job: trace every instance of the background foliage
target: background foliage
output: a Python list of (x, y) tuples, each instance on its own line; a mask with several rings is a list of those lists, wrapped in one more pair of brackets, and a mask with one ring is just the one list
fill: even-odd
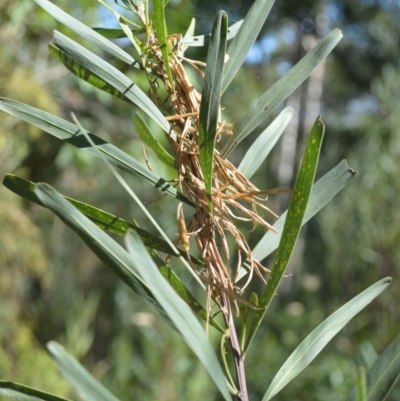
[[(247, 357), (249, 387), (257, 400), (287, 356), (315, 326), (341, 305), (373, 282), (388, 275), (398, 281), (399, 251), (398, 172), (400, 162), (399, 119), (397, 95), (400, 89), (398, 58), (400, 5), (395, 1), (354, 0), (344, 1), (304, 1), (276, 1), (260, 37), (241, 72), (224, 96), (223, 103), (232, 114), (229, 119), (240, 120), (245, 112), (242, 104), (248, 104), (307, 52), (317, 39), (336, 27), (343, 29), (344, 38), (328, 59), (324, 69), (319, 69), (287, 102), (296, 109), (295, 117), (269, 162), (258, 171), (254, 181), (259, 187), (289, 186), (293, 183), (304, 144), (304, 138), (321, 107), (327, 128), (318, 174), (322, 175), (345, 157), (360, 175), (306, 226), (291, 264), (294, 277), (285, 280)], [(65, 396), (69, 395), (69, 389), (43, 349), (43, 344), (54, 339), (61, 343), (122, 400), (133, 395), (138, 400), (212, 399), (215, 389), (203, 385), (206, 374), (180, 339), (137, 298), (132, 298), (124, 287), (98, 261), (70, 230), (45, 210), (24, 202), (1, 186), (0, 191), (0, 299), (0, 376)], [(132, 119), (123, 103), (80, 82), (47, 53), (52, 29), (67, 30), (29, 0), (0, 2), (0, 94), (68, 119), (71, 111), (77, 112), (84, 126), (144, 161), (139, 138), (132, 128)], [(55, 185), (59, 191), (124, 217), (135, 216), (141, 224), (139, 213), (135, 214), (127, 197), (99, 161), (66, 146), (30, 126), (2, 113), (0, 117), (0, 173), (13, 172), (32, 181), (45, 181)], [(277, 396), (276, 400), (345, 399), (356, 380), (359, 364), (368, 368), (399, 331), (400, 322), (396, 309), (400, 296), (396, 284), (343, 330), (310, 367)], [(209, 31), (216, 11), (225, 8), (232, 22), (243, 18), (252, 2), (236, 0), (223, 2), (170, 0), (166, 15), (170, 32), (184, 31), (193, 15), (198, 20), (197, 33)], [(113, 19), (98, 8), (97, 2), (85, 0), (72, 5), (66, 1), (56, 1), (58, 5), (89, 25), (113, 25)], [(172, 238), (175, 233), (175, 204), (168, 210), (158, 202), (148, 205), (154, 215), (162, 215), (163, 226)], [(148, 201), (158, 198), (158, 194), (135, 181), (135, 188)], [(238, 161), (253, 140), (250, 136), (232, 155)], [(281, 196), (273, 199), (275, 210), (285, 210), (288, 200)], [(205, 57), (204, 49), (191, 50), (193, 57)], [(150, 163), (160, 169), (159, 162), (148, 152)], [(260, 233), (256, 230), (249, 238), (254, 245)], [(400, 395), (396, 389), (389, 399), (396, 400)], [(262, 349), (273, 350), (273, 354), (261, 355)], [(271, 370), (265, 372), (266, 362)]]

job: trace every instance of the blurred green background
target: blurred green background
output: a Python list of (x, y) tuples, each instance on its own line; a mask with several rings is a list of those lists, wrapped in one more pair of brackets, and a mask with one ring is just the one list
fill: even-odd
[[(240, 121), (253, 101), (286, 72), (323, 36), (336, 27), (342, 29), (344, 38), (326, 61), (285, 103), (295, 109), (294, 118), (271, 155), (254, 177), (255, 184), (262, 189), (293, 186), (309, 128), (320, 113), (327, 126), (317, 179), (344, 159), (360, 174), (303, 229), (289, 269), (293, 276), (284, 280), (246, 359), (248, 385), (252, 401), (261, 399), (270, 381), (284, 361), (310, 331), (340, 306), (377, 280), (386, 276), (395, 278), (392, 286), (349, 324), (305, 371), (276, 396), (276, 400), (344, 400), (357, 380), (359, 365), (368, 368), (400, 331), (399, 286), (400, 250), (400, 179), (400, 108), (399, 35), (400, 1), (382, 0), (278, 0), (244, 66), (222, 99), (226, 121)], [(73, 233), (48, 211), (26, 202), (0, 187), (0, 379), (15, 381), (74, 399), (44, 348), (47, 341), (57, 340), (122, 400), (192, 400), (219, 399), (216, 390), (205, 372), (178, 336), (101, 264)], [(144, 162), (141, 142), (134, 130), (132, 107), (79, 81), (47, 54), (54, 28), (84, 43), (42, 10), (31, 0), (1, 0), (0, 8), (0, 96), (14, 99), (68, 119), (73, 111), (85, 127)], [(91, 204), (127, 219), (135, 219), (148, 230), (152, 229), (102, 163), (1, 112), (0, 117), (0, 177), (9, 172), (34, 181), (46, 181), (64, 194)], [(225, 9), (232, 23), (244, 17), (252, 2), (247, 0), (208, 1), (170, 0), (166, 15), (170, 33), (184, 32), (193, 16), (197, 22), (196, 34), (209, 32), (216, 10)], [(54, 3), (90, 26), (116, 26), (113, 15), (100, 8), (95, 0), (68, 1), (59, 0)], [(149, 204), (149, 208), (173, 239), (177, 230), (175, 220), (177, 203), (165, 199)], [(128, 181), (145, 202), (158, 199), (157, 192), (126, 175)], [(231, 160), (237, 165), (256, 136), (252, 134), (232, 155)], [(173, 171), (168, 171), (147, 151), (151, 166), (162, 176), (173, 178)], [(286, 209), (288, 198), (274, 195), (271, 199), (272, 208), (279, 213)], [(205, 59), (205, 49), (192, 48), (187, 57)], [(248, 234), (250, 244), (255, 245), (263, 233), (258, 229)], [(145, 77), (135, 72), (134, 81), (145, 88)], [(389, 400), (400, 400), (400, 389), (397, 385)], [(255, 281), (251, 290), (260, 290), (262, 283)]]

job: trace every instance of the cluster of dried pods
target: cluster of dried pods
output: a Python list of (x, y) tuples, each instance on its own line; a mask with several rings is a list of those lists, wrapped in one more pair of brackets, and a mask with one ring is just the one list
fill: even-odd
[[(182, 64), (183, 60), (193, 66), (197, 72), (203, 76), (204, 63), (187, 59), (179, 51), (179, 43), (175, 47), (178, 51), (171, 54), (170, 68), (173, 79), (173, 88), (169, 81), (162, 62), (160, 50), (155, 42), (152, 50), (157, 62), (157, 74), (163, 81), (169, 95), (169, 114), (166, 118), (171, 122), (174, 135), (168, 135), (169, 142), (175, 154), (176, 165), (179, 176), (179, 186), (184, 195), (195, 204), (196, 210), (190, 223), (186, 225), (181, 204), (178, 208), (178, 223), (182, 247), (188, 254), (189, 248), (189, 237), (193, 237), (207, 268), (200, 271), (193, 268), (198, 275), (209, 287), (209, 292), (219, 302), (221, 292), (227, 295), (235, 304), (237, 311), (239, 302), (251, 307), (255, 307), (239, 297), (250, 283), (255, 272), (264, 283), (262, 272), (270, 272), (253, 258), (251, 250), (242, 232), (236, 227), (235, 220), (251, 221), (254, 225), (260, 224), (269, 230), (276, 230), (257, 213), (257, 207), (277, 218), (278, 216), (262, 203), (267, 199), (259, 197), (273, 191), (260, 191), (229, 161), (221, 157), (215, 148), (214, 159), (212, 199), (212, 214), (209, 210), (199, 155), (199, 115), (201, 96), (191, 83)], [(228, 267), (230, 255), (226, 233), (233, 237), (237, 245), (238, 260), (236, 268), (231, 274)], [(249, 267), (249, 275), (243, 286), (235, 286), (235, 280), (243, 261), (243, 254)], [(222, 121), (218, 121), (216, 142), (219, 143), (222, 135), (230, 135), (232, 126)], [(160, 103), (161, 99), (154, 99)]]

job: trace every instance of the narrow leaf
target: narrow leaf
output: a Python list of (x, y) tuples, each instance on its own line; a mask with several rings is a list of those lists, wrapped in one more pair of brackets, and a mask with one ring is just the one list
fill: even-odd
[(222, 76), (226, 48), (227, 20), (227, 15), (222, 10), (216, 16), (213, 27), (208, 51), (206, 68), (202, 94), (202, 99), (200, 107), (199, 126), (199, 141), (200, 163), (204, 180), (206, 192), (208, 196), (208, 203), (210, 212), (212, 212), (212, 204), (211, 200), (212, 186), (213, 164), (214, 150), (218, 119), (220, 111), (220, 103)]
[(246, 344), (245, 350), (247, 350), (261, 322), (281, 280), (290, 258), (298, 236), (306, 209), (314, 179), (324, 132), (324, 125), (319, 117), (314, 124), (309, 137), (299, 172), (291, 198), (288, 210), (288, 215), (283, 230), (282, 236), (268, 280), (259, 302), (259, 307), (266, 309), (255, 312)]
[[(320, 179), (317, 183), (313, 185), (307, 209), (302, 222), (302, 226), (306, 223), (316, 214), (353, 178), (354, 178), (357, 173), (353, 170), (348, 168), (346, 161), (344, 159), (335, 167)], [(256, 246), (252, 252), (254, 258), (261, 261), (271, 254), (278, 246), (282, 236), (282, 232), (286, 221), (287, 211), (277, 220), (273, 227), (277, 230), (277, 233), (268, 231)]]
[(134, 117), (134, 122), (136, 130), (138, 134), (144, 143), (153, 150), (158, 159), (168, 166), (175, 169), (175, 159), (167, 152), (153, 135), (150, 129), (147, 125), (140, 113), (136, 113)]
[(151, 118), (165, 131), (169, 134), (171, 130), (169, 123), (161, 112), (145, 93), (125, 75), (117, 69), (96, 55), (59, 32), (54, 31), (54, 44), (61, 49), (70, 57), (78, 62), (91, 72), (125, 95), (128, 99), (138, 107)]
[(165, 311), (185, 341), (202, 363), (208, 372), (222, 394), (225, 400), (232, 400), (227, 387), (225, 378), (214, 351), (204, 332), (203, 328), (188, 307), (178, 296), (161, 275), (140, 240), (134, 232), (128, 232), (126, 239), (127, 248), (132, 256), (132, 262), (141, 278), (148, 286), (152, 293), (159, 303), (164, 306)]
[[(53, 115), (27, 105), (4, 98), (0, 98), (0, 109), (23, 120), (76, 147), (97, 156), (97, 152), (93, 150), (90, 144), (81, 133), (78, 126)], [(135, 176), (159, 190), (168, 194), (192, 206), (193, 203), (180, 193), (165, 180), (149, 170), (143, 165), (127, 154), (98, 137), (89, 133), (90, 137), (94, 142), (99, 150), (104, 154), (109, 162), (121, 169)]]
[[(63, 195), (63, 197), (88, 218), (98, 227), (118, 235), (125, 235), (128, 229), (134, 229), (147, 247), (175, 256), (175, 253), (166, 241), (141, 228), (136, 225), (114, 215), (92, 206)], [(7, 174), (3, 181), (3, 185), (18, 195), (39, 205), (44, 206), (35, 193), (36, 184), (13, 175)], [(204, 266), (203, 262), (191, 255), (192, 262), (200, 266)], [(186, 257), (186, 252), (178, 249), (183, 256)]]
[[(46, 184), (37, 184), (35, 191), (41, 203), (46, 207), (51, 210), (68, 226), (77, 233), (90, 249), (110, 268), (121, 278), (121, 280), (141, 296), (170, 324), (172, 323), (165, 314), (164, 310), (155, 300), (147, 287), (140, 279), (134, 271), (131, 259), (128, 253), (118, 244), (75, 208), (55, 190)], [(191, 294), (176, 275), (163, 263), (157, 258), (156, 260), (161, 272), (165, 278), (175, 290), (188, 304), (198, 316), (206, 320), (206, 311)], [(221, 327), (211, 318), (209, 323), (218, 330), (222, 331)]]
[(165, 318), (166, 321), (174, 327), (172, 323), (165, 313), (163, 308), (155, 299), (147, 287), (134, 271), (130, 256), (121, 246), (101, 230), (93, 223), (76, 209), (55, 190), (47, 184), (37, 184), (35, 191), (40, 201), (63, 221), (68, 226), (79, 235), (79, 236), (94, 253), (98, 256), (101, 261), (118, 275), (122, 281), (137, 293)]
[(244, 61), (247, 54), (257, 38), (258, 35), (267, 18), (275, 0), (256, 0), (253, 4), (246, 16), (237, 34), (229, 47), (228, 52), (229, 58), (224, 73), (222, 88), (222, 92), (224, 92), (240, 68)]
[(121, 92), (109, 84), (101, 78), (95, 74), (90, 71), (77, 61), (72, 58), (64, 51), (53, 44), (49, 44), (48, 47), (50, 54), (57, 59), (75, 75), (81, 79), (87, 82), (95, 87), (123, 100), (131, 103), (131, 101)]
[(64, 351), (64, 350), (60, 345), (53, 341), (52, 341), (47, 344), (48, 350), (54, 359), (59, 369), (64, 377), (70, 384), (81, 399), (87, 401), (119, 401), (116, 397), (99, 382), (74, 358)]
[(227, 157), (239, 143), (264, 121), (269, 114), (297, 88), (301, 85), (304, 81), (325, 58), (333, 49), (342, 37), (341, 31), (336, 29), (325, 37), (301, 60), (286, 74), (261, 96), (249, 112), (237, 126), (233, 134), (225, 145), (221, 154), (223, 157)]
[(254, 142), (245, 155), (238, 168), (249, 180), (264, 161), (283, 133), (292, 118), (293, 110), (291, 107), (286, 107), (277, 117), (260, 135)]
[(0, 381), (0, 395), (7, 397), (15, 401), (36, 401), (40, 400), (47, 401), (68, 401), (68, 400), (36, 389), (15, 383), (6, 381)]
[[(191, 36), (185, 36), (182, 40), (183, 45), (186, 47), (201, 47), (205, 45), (205, 44), (209, 42), (211, 35), (212, 34), (207, 34), (209, 35)], [(227, 36), (227, 40), (230, 40), (234, 38), (238, 32), (244, 20), (240, 20), (232, 25), (228, 28)]]
[[(113, 28), (93, 27), (92, 29), (96, 32), (100, 34), (102, 36), (108, 39), (115, 39), (126, 38), (127, 35), (123, 29)], [(131, 30), (132, 34), (133, 35), (137, 35), (144, 32), (142, 31), (144, 30)]]
[[(400, 334), (399, 334), (376, 361), (366, 375), (366, 401), (384, 401), (399, 378), (400, 374)], [(350, 394), (346, 401), (358, 401), (356, 387)]]
[(152, 21), (154, 25), (155, 32), (161, 52), (164, 66), (168, 79), (171, 88), (174, 88), (174, 84), (169, 61), (170, 54), (171, 52), (170, 45), (167, 39), (167, 29), (165, 19), (165, 15), (164, 11), (165, 9), (165, 5), (164, 0), (153, 0), (153, 16)]
[[(192, 18), (190, 24), (183, 37), (182, 41), (184, 41), (186, 39), (193, 37), (194, 35), (195, 30), (196, 22), (195, 18)], [(190, 45), (182, 43), (182, 51), (185, 52), (189, 46)]]
[(388, 287), (392, 280), (391, 278), (385, 278), (371, 286), (343, 306), (339, 309), (316, 328), (296, 349), (286, 361), (273, 380), (262, 401), (268, 401), (309, 365), (327, 344), (348, 322), (380, 294), (384, 290)]
[(80, 36), (104, 51), (114, 56), (130, 65), (140, 68), (140, 66), (129, 54), (97, 32), (74, 18), (47, 0), (34, 0), (37, 4), (47, 11), (51, 15), (60, 22), (76, 33)]

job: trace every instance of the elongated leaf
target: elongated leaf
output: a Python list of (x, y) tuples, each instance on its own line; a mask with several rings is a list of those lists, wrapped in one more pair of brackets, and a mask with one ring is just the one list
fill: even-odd
[[(76, 232), (94, 253), (110, 268), (131, 288), (140, 295), (162, 316), (171, 324), (171, 322), (165, 314), (163, 309), (155, 300), (147, 288), (134, 271), (130, 256), (124, 249), (75, 208), (55, 190), (46, 184), (37, 184), (35, 192), (43, 205), (51, 210), (67, 225)], [(193, 310), (193, 311), (206, 321), (206, 311), (191, 294), (176, 275), (157, 257), (156, 262), (160, 266), (160, 270), (166, 279), (175, 290)], [(221, 327), (212, 319), (210, 319), (210, 324), (220, 331), (222, 331)]]
[[(190, 24), (183, 37), (183, 41), (188, 38), (190, 38), (194, 36), (196, 22), (195, 18), (192, 18)], [(185, 52), (189, 46), (190, 45), (184, 44), (182, 44), (182, 51)]]
[(52, 341), (47, 344), (47, 348), (54, 359), (59, 369), (64, 377), (70, 384), (80, 398), (86, 401), (119, 401), (116, 397), (99, 382), (74, 358), (64, 351), (64, 350), (60, 345), (53, 341)]
[(136, 61), (127, 53), (119, 47), (94, 30), (90, 28), (63, 11), (48, 0), (34, 0), (34, 1), (56, 19), (83, 38), (85, 39), (99, 48), (130, 65), (140, 68), (140, 64)]
[[(174, 252), (167, 242), (132, 223), (95, 207), (68, 197), (62, 196), (77, 209), (92, 221), (98, 227), (118, 235), (125, 235), (129, 228), (137, 232), (144, 244), (148, 247), (174, 256)], [(36, 184), (13, 175), (7, 174), (3, 181), (3, 185), (20, 196), (39, 205), (44, 206), (35, 193)], [(191, 255), (192, 262), (200, 266), (204, 266), (203, 262)], [(186, 252), (179, 250), (182, 256), (186, 257)]]
[(53, 44), (48, 45), (49, 52), (65, 66), (75, 75), (81, 79), (89, 83), (95, 87), (104, 91), (112, 95), (128, 102), (132, 103), (123, 93), (116, 89), (98, 76), (90, 71), (77, 61), (72, 58), (64, 51)]
[(228, 51), (229, 59), (225, 67), (222, 88), (222, 92), (224, 92), (240, 68), (244, 61), (247, 54), (254, 43), (273, 5), (275, 0), (256, 0), (253, 4), (246, 16), (237, 34), (229, 47)]
[(135, 54), (135, 58), (137, 59), (141, 59), (142, 54), (142, 50), (139, 45), (134, 35), (123, 17), (118, 13), (114, 10), (114, 14), (124, 32), (126, 36), (131, 42), (134, 48)]
[(293, 110), (291, 107), (287, 107), (277, 117), (260, 135), (254, 142), (247, 152), (238, 168), (249, 180), (266, 158), (275, 145), (278, 140), (281, 136), (292, 118)]
[(152, 21), (154, 25), (155, 30), (155, 34), (158, 40), (158, 43), (161, 51), (164, 67), (167, 74), (170, 86), (174, 89), (174, 84), (170, 66), (169, 59), (171, 51), (169, 42), (167, 40), (167, 29), (165, 19), (165, 14), (164, 12), (165, 8), (165, 4), (164, 0), (153, 0), (153, 16)]
[[(338, 192), (344, 188), (348, 183), (358, 173), (353, 170), (348, 168), (346, 161), (342, 160), (339, 164), (321, 178), (317, 183), (313, 185), (309, 201), (305, 215), (302, 222), (302, 226), (305, 224), (327, 204)], [(268, 231), (259, 242), (252, 252), (255, 259), (261, 261), (277, 249), (281, 238), (283, 229), (287, 215), (287, 211), (281, 215), (281, 216), (273, 226), (277, 232)], [(246, 268), (242, 267), (235, 282), (237, 282), (247, 274)]]
[[(366, 375), (366, 401), (384, 401), (400, 376), (400, 334), (399, 334), (376, 361)], [(347, 401), (358, 401), (356, 388), (354, 388), (347, 399)]]
[(308, 366), (327, 344), (348, 322), (373, 300), (384, 290), (388, 287), (392, 280), (391, 278), (385, 278), (374, 284), (340, 308), (316, 328), (296, 349), (287, 360), (278, 372), (268, 389), (262, 401), (268, 401), (284, 387), (295, 377)]
[(136, 292), (166, 319), (167, 322), (173, 325), (165, 313), (161, 305), (155, 299), (147, 287), (134, 271), (130, 256), (122, 247), (100, 229), (86, 217), (76, 209), (55, 190), (47, 184), (39, 183), (36, 187), (35, 191), (40, 201), (55, 214), (68, 226), (77, 233), (86, 244), (99, 258), (104, 263), (118, 275), (122, 281)]
[(175, 169), (175, 159), (167, 152), (153, 135), (150, 129), (147, 125), (140, 113), (136, 113), (134, 117), (134, 122), (136, 130), (143, 142), (153, 150), (158, 159), (168, 166)]
[[(307, 222), (327, 204), (357, 173), (353, 170), (348, 168), (346, 161), (344, 159), (335, 167), (320, 179), (317, 183), (313, 185), (307, 209), (302, 222), (302, 226)], [(267, 232), (252, 251), (253, 256), (258, 260), (261, 261), (273, 252), (278, 246), (281, 239), (283, 228), (285, 224), (287, 215), (287, 210), (277, 221), (274, 225), (274, 227), (279, 233)]]
[(302, 84), (305, 80), (333, 49), (342, 37), (341, 31), (337, 29), (323, 38), (316, 46), (286, 74), (261, 96), (249, 112), (237, 126), (221, 153), (222, 157), (227, 157), (240, 142), (264, 121), (269, 114), (298, 87)]
[[(102, 36), (108, 39), (115, 39), (126, 38), (127, 35), (123, 29), (115, 28), (94, 27), (91, 29), (98, 33)], [(144, 30), (134, 30), (130, 29), (133, 35), (137, 35), (144, 32), (142, 31)]]
[(222, 76), (225, 55), (227, 27), (228, 22), (226, 12), (220, 11), (217, 15), (213, 26), (209, 49), (208, 50), (207, 61), (200, 108), (199, 125), (199, 142), (200, 162), (205, 185), (205, 189), (208, 196), (208, 203), (210, 212), (212, 212), (212, 204), (211, 200), (212, 186), (213, 164), (215, 141), (217, 129), (218, 118), (220, 111), (220, 103)]
[(158, 124), (165, 132), (170, 133), (171, 128), (167, 120), (161, 112), (142, 90), (125, 75), (96, 55), (59, 32), (54, 31), (54, 44), (61, 49), (70, 57), (82, 65), (91, 72), (125, 95), (128, 99), (138, 107)]
[[(58, 117), (27, 105), (4, 98), (0, 98), (0, 109), (23, 120), (76, 147), (91, 153), (97, 155), (83, 135), (79, 133), (79, 127)], [(162, 192), (164, 192), (192, 206), (194, 204), (163, 179), (154, 173), (150, 171), (144, 166), (133, 158), (117, 148), (98, 137), (89, 133), (90, 136), (99, 149), (113, 165), (127, 172), (132, 174), (153, 186)]]
[(245, 348), (247, 350), (261, 322), (281, 280), (290, 258), (296, 242), (307, 206), (313, 183), (318, 162), (320, 150), (324, 133), (324, 125), (319, 117), (314, 124), (309, 137), (300, 169), (289, 205), (287, 217), (283, 230), (282, 236), (268, 280), (264, 290), (259, 301), (259, 307), (266, 309), (255, 312), (249, 333)]
[[(210, 40), (211, 34), (207, 34), (209, 35), (191, 36), (185, 36), (182, 40), (184, 47), (200, 47), (205, 45)], [(227, 36), (227, 40), (230, 40), (234, 38), (238, 32), (244, 20), (240, 20), (232, 25), (228, 28)]]
[(147, 284), (155, 298), (161, 304), (188, 346), (189, 346), (202, 363), (208, 372), (222, 394), (225, 400), (232, 400), (230, 396), (223, 373), (213, 349), (204, 332), (200, 324), (188, 307), (177, 295), (160, 274), (140, 240), (134, 232), (128, 232), (126, 239), (127, 248), (132, 256), (132, 261), (136, 270), (143, 281)]
[(6, 381), (0, 381), (0, 396), (4, 396), (9, 398), (15, 401), (36, 401), (40, 400), (47, 401), (68, 401), (68, 400), (36, 389), (15, 383)]

